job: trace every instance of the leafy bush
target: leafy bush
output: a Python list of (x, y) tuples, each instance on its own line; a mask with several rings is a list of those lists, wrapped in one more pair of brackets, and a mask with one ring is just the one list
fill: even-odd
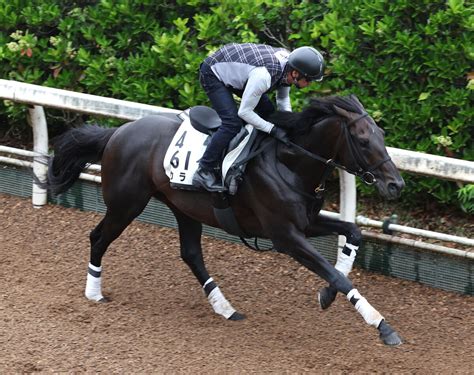
[[(473, 8), (462, 0), (433, 1), (427, 0), (330, 0), (323, 2), (284, 0), (181, 0), (171, 1), (133, 0), (69, 1), (65, 3), (58, 0), (11, 0), (0, 3), (0, 76), (9, 79), (168, 107), (181, 108), (207, 103), (207, 98), (197, 82), (197, 69), (205, 56), (227, 42), (262, 42), (291, 49), (304, 45), (312, 45), (324, 51), (327, 62), (327, 76), (324, 83), (291, 93), (294, 110), (301, 109), (310, 96), (355, 93), (387, 133), (387, 142), (390, 146), (473, 160), (472, 129), (474, 109), (471, 104), (474, 82), (471, 69), (474, 56), (473, 33)], [(404, 199), (413, 200), (427, 192), (443, 203), (454, 203), (457, 186), (451, 182), (406, 175), (407, 187)], [(24, 106), (5, 103), (0, 107), (0, 116), (4, 129), (22, 129), (26, 132)], [(52, 128), (67, 122), (82, 122), (85, 116), (48, 111), (48, 122)]]
[(460, 201), (461, 205), (461, 207), (465, 212), (469, 213), (474, 214), (474, 184), (469, 184), (458, 190), (458, 197)]
[[(330, 51), (330, 65), (333, 87), (341, 88), (341, 92), (354, 92), (362, 98), (367, 109), (385, 130), (387, 142), (391, 146), (470, 160), (474, 160), (474, 151), (472, 147), (472, 129), (474, 110), (472, 103), (473, 80), (469, 75), (474, 56), (473, 33), (473, 9), (466, 6), (462, 0), (451, 0), (444, 2), (435, 2), (427, 0), (411, 1), (388, 1), (384, 0), (362, 1), (333, 0), (328, 2), (329, 11), (320, 22), (313, 25), (312, 36), (319, 39), (323, 47)], [(426, 178), (407, 176), (407, 187), (405, 195), (413, 199), (421, 193), (428, 192), (444, 203), (452, 203), (455, 199), (456, 183)]]

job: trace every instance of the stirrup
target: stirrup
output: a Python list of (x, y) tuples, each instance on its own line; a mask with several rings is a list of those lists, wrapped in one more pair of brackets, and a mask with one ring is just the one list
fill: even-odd
[(203, 189), (210, 192), (222, 192), (226, 190), (222, 183), (220, 185), (218, 176), (214, 170), (205, 168), (199, 167), (193, 176), (192, 183), (194, 187)]

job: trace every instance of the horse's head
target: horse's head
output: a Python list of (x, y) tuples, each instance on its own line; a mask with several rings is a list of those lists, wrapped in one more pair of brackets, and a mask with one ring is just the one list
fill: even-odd
[(342, 139), (339, 148), (338, 156), (340, 163), (344, 165), (348, 171), (358, 175), (368, 184), (374, 184), (383, 198), (392, 199), (398, 198), (405, 184), (403, 179), (393, 162), (389, 156), (384, 143), (384, 132), (368, 114), (355, 96), (352, 95), (348, 98), (356, 103), (361, 114), (344, 109), (337, 105), (333, 106), (335, 113), (343, 118), (342, 129)]

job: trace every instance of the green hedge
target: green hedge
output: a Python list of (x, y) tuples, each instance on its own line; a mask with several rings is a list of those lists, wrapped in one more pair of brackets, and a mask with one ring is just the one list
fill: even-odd
[[(326, 2), (254, 0), (250, 1), (226, 0), (217, 1), (187, 0), (167, 1), (109, 0), (95, 1), (25, 0), (0, 1), (0, 77), (9, 79), (168, 107), (181, 108), (208, 102), (197, 81), (197, 68), (205, 56), (227, 42), (263, 42), (292, 49), (302, 45), (312, 45), (324, 51), (328, 62), (327, 77), (323, 83), (292, 93), (292, 100), (295, 110), (301, 109), (310, 96), (356, 93), (367, 109), (386, 131), (389, 146), (473, 160), (472, 135), (474, 111), (472, 104), (473, 77), (469, 76), (474, 56), (473, 7), (461, 0), (436, 1), (420, 0), (330, 0)], [(456, 202), (456, 184), (438, 180), (406, 176), (408, 187), (404, 196), (408, 201), (429, 193), (445, 204)], [(26, 131), (23, 106), (4, 103), (0, 107), (1, 127)], [(48, 111), (50, 125), (83, 120), (57, 111)], [(459, 202), (466, 207), (472, 207), (472, 202), (461, 191)]]

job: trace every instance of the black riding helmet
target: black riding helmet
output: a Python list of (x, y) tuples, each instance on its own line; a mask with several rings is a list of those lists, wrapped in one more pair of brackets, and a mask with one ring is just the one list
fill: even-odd
[(290, 67), (304, 75), (307, 80), (312, 81), (320, 81), (323, 79), (324, 69), (324, 59), (320, 52), (314, 48), (306, 46), (295, 49), (295, 50), (290, 53), (288, 59), (288, 63)]

